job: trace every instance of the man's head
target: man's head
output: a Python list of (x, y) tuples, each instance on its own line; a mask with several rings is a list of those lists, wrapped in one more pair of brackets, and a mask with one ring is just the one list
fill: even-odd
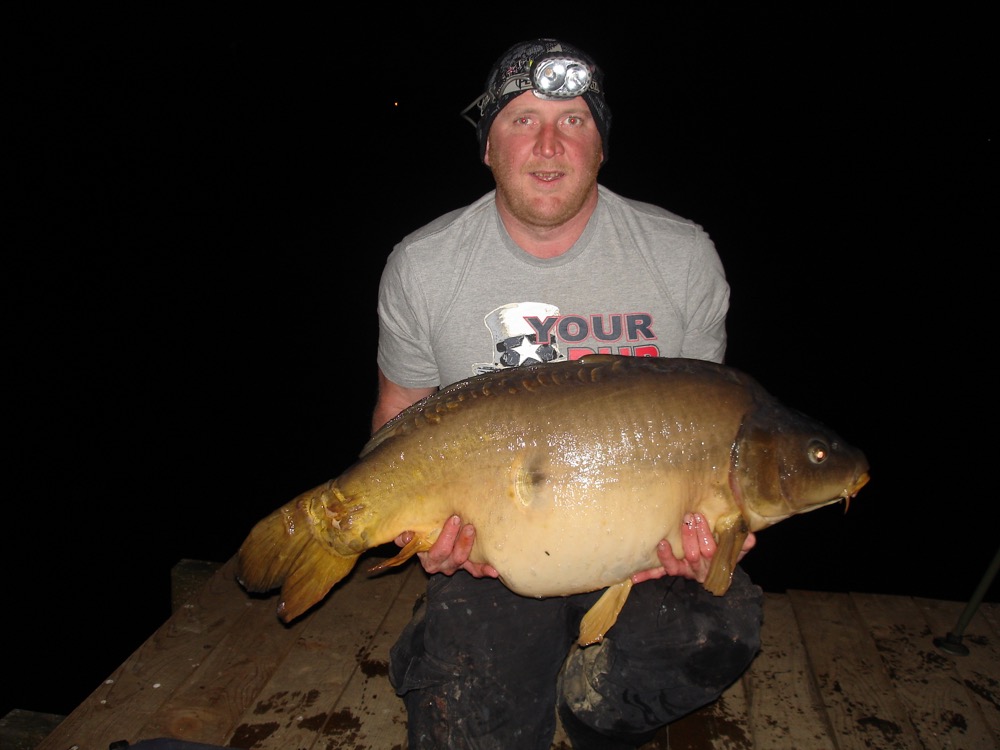
[(501, 110), (517, 97), (527, 91), (544, 100), (564, 100), (581, 95), (590, 111), (601, 137), (605, 162), (607, 160), (611, 113), (604, 99), (603, 73), (590, 56), (573, 46), (553, 39), (538, 39), (513, 45), (495, 63), (486, 81), (486, 90), (465, 112), (475, 108), (479, 110), (479, 121), (466, 117), (476, 126), (480, 149), (480, 158), (485, 159), (487, 141), (491, 125)]

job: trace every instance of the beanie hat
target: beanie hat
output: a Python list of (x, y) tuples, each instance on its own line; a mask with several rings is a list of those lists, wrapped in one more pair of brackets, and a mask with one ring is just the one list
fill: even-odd
[[(486, 145), (490, 128), (498, 113), (512, 100), (529, 89), (541, 99), (557, 99), (581, 95), (589, 107), (602, 140), (604, 162), (608, 157), (608, 144), (611, 121), (611, 113), (604, 99), (603, 73), (590, 56), (573, 46), (554, 39), (538, 39), (513, 45), (495, 63), (486, 80), (486, 91), (461, 114), (476, 126), (481, 160), (485, 159)], [(538, 90), (531, 76), (533, 65), (541, 58), (566, 57), (585, 63), (590, 69), (590, 82), (582, 94), (564, 94), (560, 96), (551, 96)], [(478, 107), (480, 116), (477, 122), (467, 115), (474, 107)]]

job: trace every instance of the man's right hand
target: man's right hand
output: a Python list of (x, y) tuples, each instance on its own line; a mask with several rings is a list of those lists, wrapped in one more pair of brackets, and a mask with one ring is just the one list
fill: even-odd
[[(684, 556), (680, 558), (675, 558), (669, 542), (665, 539), (660, 541), (657, 547), (657, 554), (663, 566), (633, 574), (631, 579), (634, 584), (666, 576), (678, 576), (704, 583), (709, 573), (711, 562), (717, 547), (711, 528), (706, 518), (701, 513), (693, 513), (685, 516), (681, 531)], [(750, 533), (744, 543), (738, 558), (739, 562), (756, 545), (756, 534)]]
[[(491, 565), (469, 561), (469, 557), (475, 540), (475, 530), (472, 524), (463, 525), (459, 516), (453, 515), (446, 522), (439, 536), (430, 549), (417, 554), (423, 568), (428, 574), (441, 573), (449, 576), (460, 570), (464, 570), (476, 578), (489, 577), (496, 578), (500, 575)], [(394, 542), (402, 547), (412, 539), (412, 532), (407, 531), (397, 537)]]

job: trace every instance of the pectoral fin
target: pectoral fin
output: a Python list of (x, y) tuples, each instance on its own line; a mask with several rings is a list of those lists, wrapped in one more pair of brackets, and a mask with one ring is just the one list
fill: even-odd
[(609, 587), (601, 597), (585, 615), (581, 623), (578, 643), (582, 646), (590, 645), (601, 641), (606, 633), (614, 624), (633, 586), (631, 579), (626, 580)]
[(717, 543), (717, 549), (711, 561), (707, 577), (703, 585), (709, 591), (718, 596), (725, 594), (731, 583), (732, 576), (744, 543), (749, 533), (749, 528), (744, 517), (739, 512), (718, 518), (713, 528)]
[(431, 547), (438, 534), (436, 532), (433, 534), (418, 534), (413, 537), (410, 542), (405, 545), (396, 556), (384, 561), (369, 568), (368, 572), (373, 574), (381, 572), (389, 568), (398, 566), (404, 563), (419, 552), (426, 551)]

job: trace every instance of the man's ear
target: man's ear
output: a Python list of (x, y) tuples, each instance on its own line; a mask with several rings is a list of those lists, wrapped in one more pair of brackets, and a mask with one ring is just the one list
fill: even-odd
[(489, 145), (490, 147), (489, 136), (487, 139), (484, 154), (483, 161), (486, 166), (490, 166), (489, 153)]

